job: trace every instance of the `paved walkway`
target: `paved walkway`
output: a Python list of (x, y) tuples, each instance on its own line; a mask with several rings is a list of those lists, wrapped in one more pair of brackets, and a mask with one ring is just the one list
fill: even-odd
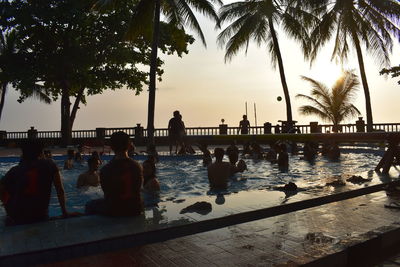
[[(351, 266), (367, 266), (371, 264), (363, 262), (364, 256), (361, 256), (351, 263), (346, 257), (335, 257), (326, 262), (322, 263), (321, 259), (328, 255), (343, 251), (350, 246), (370, 239), (378, 235), (400, 227), (400, 210), (384, 208), (384, 204), (389, 203), (392, 199), (388, 198), (384, 191), (360, 197), (305, 210), (203, 233), (158, 243), (113, 252), (73, 259), (56, 263), (51, 266), (192, 266), (295, 266), (314, 262), (315, 266), (343, 266), (347, 264)], [(362, 252), (368, 254), (381, 253), (378, 251), (370, 251), (366, 249)], [(396, 242), (387, 238), (383, 242)], [(399, 262), (398, 257), (394, 262)]]

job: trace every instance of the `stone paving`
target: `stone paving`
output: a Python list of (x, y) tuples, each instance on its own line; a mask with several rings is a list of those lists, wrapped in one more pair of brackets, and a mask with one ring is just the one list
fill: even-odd
[[(385, 192), (379, 192), (322, 206), (265, 219), (171, 240), (112, 252), (78, 258), (50, 264), (45, 266), (185, 266), (295, 266), (312, 263), (310, 266), (344, 266), (349, 264), (344, 257), (335, 257), (324, 263), (317, 261), (329, 255), (343, 251), (350, 246), (370, 239), (378, 234), (394, 229), (400, 228), (400, 210), (384, 208), (384, 204), (390, 203), (393, 199), (388, 198)], [(398, 266), (400, 256), (377, 266)], [(368, 266), (373, 264), (361, 263), (363, 257), (360, 257), (358, 266)], [(365, 253), (374, 253), (365, 249)], [(377, 249), (375, 253), (380, 253)]]

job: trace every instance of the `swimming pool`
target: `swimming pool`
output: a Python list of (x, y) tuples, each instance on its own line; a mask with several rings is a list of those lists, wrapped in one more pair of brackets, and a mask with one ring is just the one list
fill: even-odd
[[(244, 191), (263, 190), (270, 190), (277, 185), (282, 185), (289, 182), (294, 182), (306, 192), (310, 194), (321, 189), (329, 178), (337, 176), (361, 175), (365, 176), (367, 172), (373, 170), (383, 154), (383, 150), (343, 149), (340, 160), (335, 162), (330, 161), (324, 157), (320, 156), (312, 163), (300, 159), (300, 155), (290, 156), (289, 172), (281, 172), (277, 167), (264, 160), (244, 159), (249, 169), (241, 174), (237, 174), (230, 182), (228, 190), (224, 194), (236, 193)], [(161, 187), (161, 194), (157, 197), (144, 195), (145, 205), (150, 206), (158, 202), (179, 201), (189, 198), (198, 198), (202, 196), (215, 194), (209, 188), (206, 168), (202, 164), (201, 156), (161, 156), (160, 161), (157, 165), (157, 174)], [(73, 170), (62, 170), (64, 157), (56, 156), (55, 161), (60, 168), (66, 193), (68, 210), (83, 212), (85, 203), (92, 199), (101, 198), (103, 194), (101, 188), (79, 189), (75, 188), (78, 175), (87, 169), (86, 162), (76, 163)], [(19, 158), (0, 158), (0, 176), (4, 175), (10, 168), (18, 163)], [(61, 214), (55, 192), (52, 192), (50, 208), (50, 216), (55, 216)], [(138, 155), (135, 159), (142, 163), (145, 157)], [(104, 163), (111, 159), (111, 156), (103, 156)], [(4, 210), (0, 207), (0, 217), (4, 215)], [(380, 181), (371, 181), (375, 183)]]

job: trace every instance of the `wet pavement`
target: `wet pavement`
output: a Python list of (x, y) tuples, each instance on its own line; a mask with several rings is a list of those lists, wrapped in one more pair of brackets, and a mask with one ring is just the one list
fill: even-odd
[[(384, 251), (398, 244), (400, 237), (397, 233), (400, 227), (400, 209), (385, 209), (384, 205), (394, 200), (389, 198), (384, 191), (368, 195), (274, 217), (228, 227), (199, 234), (192, 235), (163, 242), (130, 248), (112, 252), (77, 258), (51, 264), (53, 266), (206, 266), (296, 266), (306, 264), (314, 266), (396, 266), (400, 260), (400, 256), (385, 261)], [(379, 244), (372, 242), (379, 239)]]

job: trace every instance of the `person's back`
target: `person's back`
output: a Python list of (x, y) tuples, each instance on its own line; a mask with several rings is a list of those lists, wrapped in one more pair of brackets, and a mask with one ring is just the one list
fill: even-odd
[(100, 180), (101, 186), (104, 192), (105, 206), (105, 213), (108, 215), (115, 216), (136, 215), (140, 214), (143, 209), (140, 191), (142, 184), (142, 170), (140, 164), (130, 158), (118, 159), (114, 158), (100, 170)]
[(19, 165), (14, 167), (8, 171), (1, 181), (0, 191), (1, 199), (4, 205), (7, 214), (13, 224), (20, 224), (31, 223), (48, 219), (48, 210), (51, 194), (51, 188), (53, 183), (55, 184), (63, 214), (66, 215), (64, 191), (58, 169), (56, 165), (52, 160), (46, 159), (42, 159), (40, 154), (41, 146), (39, 143), (29, 142), (23, 148), (23, 156)]
[(100, 214), (110, 216), (126, 216), (139, 215), (143, 210), (143, 204), (140, 193), (143, 181), (143, 172), (140, 164), (128, 156), (128, 151), (131, 145), (132, 145), (128, 135), (121, 131), (113, 133), (110, 139), (112, 149), (115, 153), (115, 157), (100, 170), (100, 182), (104, 195), (104, 199), (93, 200), (87, 203), (85, 210), (87, 214)]
[(231, 176), (231, 171), (232, 167), (230, 163), (226, 162), (223, 162), (222, 159), (224, 155), (224, 150), (221, 148), (217, 148), (214, 150), (214, 154), (216, 158), (216, 161), (208, 166), (207, 171), (208, 169), (208, 177), (210, 185), (211, 188), (216, 189), (225, 189), (227, 186), (229, 177)]

